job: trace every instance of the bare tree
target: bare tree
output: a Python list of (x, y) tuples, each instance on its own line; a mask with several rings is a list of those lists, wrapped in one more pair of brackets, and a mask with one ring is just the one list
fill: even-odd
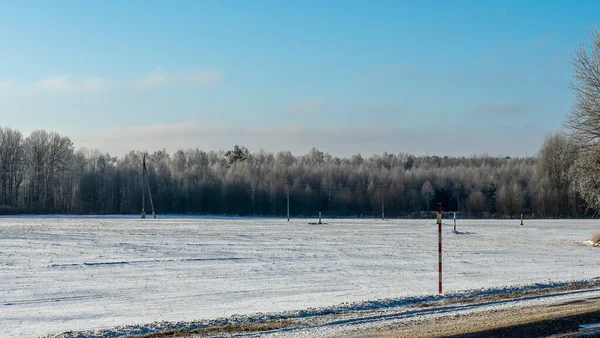
[(594, 29), (590, 34), (591, 45), (589, 49), (584, 43), (578, 49), (573, 57), (572, 62), (574, 69), (574, 80), (571, 86), (575, 97), (575, 102), (565, 124), (570, 129), (572, 134), (584, 150), (594, 151), (600, 139), (600, 30)]
[[(294, 156), (288, 150), (273, 154), (263, 150), (253, 154), (240, 145), (235, 161), (230, 161), (233, 153), (192, 149), (168, 154), (164, 149), (148, 155), (148, 180), (159, 209), (166, 213), (187, 213), (283, 215), (286, 209), (287, 182), (289, 181), (291, 214), (313, 215), (319, 210), (338, 216), (373, 216), (381, 213), (381, 187), (385, 187), (385, 210), (388, 217), (414, 216), (425, 207), (429, 210), (434, 196), (446, 206), (455, 206), (458, 198), (454, 193), (460, 186), (460, 201), (473, 212), (487, 212), (513, 216), (521, 211), (542, 212), (562, 195), (564, 205), (557, 212), (564, 216), (577, 205), (579, 195), (571, 189), (564, 189), (569, 158), (564, 156), (563, 148), (553, 146), (541, 151), (539, 162), (534, 158), (505, 158), (485, 156), (462, 158), (384, 153), (365, 157), (359, 154), (341, 159), (313, 148), (306, 155)], [(81, 149), (74, 153), (70, 138), (42, 130), (34, 131), (24, 140), (18, 131), (0, 128), (0, 203), (29, 212), (118, 213), (139, 213), (141, 204), (140, 175), (141, 151), (132, 151), (119, 158), (94, 150)], [(555, 186), (564, 190), (550, 188), (550, 177), (558, 177)], [(595, 176), (582, 176), (581, 183), (593, 180)], [(556, 163), (560, 163), (560, 175), (556, 176)]]
[(42, 210), (43, 208), (42, 194), (44, 185), (45, 175), (45, 169), (47, 162), (49, 143), (49, 134), (43, 130), (35, 130), (25, 139), (25, 154), (28, 165), (29, 172), (28, 177), (29, 178), (27, 196), (29, 210)]
[(479, 214), (486, 209), (485, 208), (486, 202), (484, 194), (480, 191), (476, 190), (471, 192), (466, 202), (468, 210), (477, 214)]
[(518, 216), (523, 210), (524, 199), (522, 187), (515, 180), (511, 180), (505, 184), (501, 187), (498, 193), (497, 204), (497, 209), (503, 211), (504, 215), (507, 215), (511, 217)]
[(600, 31), (594, 29), (590, 34), (590, 46), (582, 44), (573, 56), (574, 78), (572, 86), (575, 101), (571, 111), (565, 123), (579, 147), (578, 158), (574, 163), (573, 177), (576, 189), (591, 208), (600, 210), (600, 97)]
[(23, 138), (21, 132), (8, 128), (0, 128), (0, 187), (1, 191), (0, 196), (0, 204), (7, 205), (16, 206), (18, 199), (18, 190), (23, 178)]
[[(554, 217), (561, 215), (573, 214), (573, 210), (569, 210), (569, 206), (572, 194), (570, 190), (571, 184), (571, 168), (577, 157), (577, 147), (573, 141), (566, 135), (561, 133), (548, 134), (539, 152), (536, 168), (536, 178), (547, 182), (547, 186), (537, 188), (542, 188), (549, 193), (553, 200), (548, 200), (542, 201), (544, 210), (551, 211)], [(548, 194), (544, 194), (543, 197), (548, 197)]]
[(428, 179), (423, 185), (421, 191), (421, 195), (425, 198), (427, 206), (427, 210), (429, 213), (430, 209), (430, 202), (434, 195), (434, 191), (431, 183)]

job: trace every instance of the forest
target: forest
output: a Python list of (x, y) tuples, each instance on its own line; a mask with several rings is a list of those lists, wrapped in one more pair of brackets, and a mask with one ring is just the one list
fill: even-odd
[[(287, 151), (272, 153), (261, 150), (254, 152), (236, 145), (228, 151), (179, 150), (171, 154), (163, 150), (147, 153), (132, 151), (121, 157), (112, 156), (97, 149), (75, 148), (69, 137), (40, 129), (25, 137), (17, 130), (0, 127), (0, 214), (29, 213), (92, 214), (140, 214), (142, 207), (142, 192), (148, 193), (142, 181), (142, 160), (147, 158), (148, 182), (157, 214), (231, 215), (250, 216), (285, 216), (287, 212), (287, 195), (289, 191), (291, 217), (315, 217), (320, 210), (326, 217), (381, 217), (383, 207), (386, 218), (407, 217), (430, 217), (438, 202), (443, 203), (444, 210), (458, 212), (459, 217), (519, 217), (522, 212), (526, 217), (553, 218), (587, 217), (592, 215), (570, 180), (576, 147), (569, 137), (559, 133), (548, 135), (537, 157), (516, 158), (483, 156), (463, 157), (416, 156), (403, 153), (385, 153), (364, 158), (359, 154), (343, 159), (315, 149), (304, 155), (296, 156)], [(150, 210), (149, 199), (145, 197), (145, 209)]]

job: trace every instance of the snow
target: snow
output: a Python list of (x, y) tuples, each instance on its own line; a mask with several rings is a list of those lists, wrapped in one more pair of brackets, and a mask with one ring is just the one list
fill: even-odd
[[(173, 218), (145, 219), (110, 217), (20, 217), (0, 219), (0, 320), (8, 337), (34, 336), (164, 321), (210, 320), (235, 315), (248, 315), (330, 307), (345, 303), (370, 304), (375, 308), (382, 306), (378, 300), (426, 297), (437, 294), (437, 226), (434, 220), (373, 220), (325, 219), (326, 225), (309, 225), (314, 219), (307, 220), (220, 218)], [(457, 234), (452, 232), (453, 224), (444, 224), (444, 291), (451, 292), (529, 284), (591, 279), (599, 276), (596, 265), (600, 251), (583, 243), (600, 225), (597, 220), (526, 220), (522, 227), (517, 220), (457, 220)]]
[(596, 329), (600, 329), (600, 323), (596, 323), (592, 324), (585, 324), (579, 325), (579, 331), (585, 331), (576, 336), (596, 336), (600, 334), (600, 330), (594, 330)]
[(583, 324), (579, 325), (579, 330), (587, 330), (591, 329), (600, 328), (600, 323), (596, 323), (592, 324)]

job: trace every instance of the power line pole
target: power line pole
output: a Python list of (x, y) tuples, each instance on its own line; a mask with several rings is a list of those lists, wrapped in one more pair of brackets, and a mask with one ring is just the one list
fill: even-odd
[(289, 181), (290, 180), (286, 181), (287, 193), (287, 220), (289, 223), (290, 217), (290, 205), (289, 192), (290, 190)]
[(142, 209), (141, 218), (144, 219), (146, 218), (145, 209), (145, 189), (147, 189), (149, 196), (153, 218), (156, 218), (156, 215), (154, 207), (148, 178), (147, 177), (147, 168), (145, 158), (145, 154), (143, 155), (142, 168)]
[(141, 219), (145, 219), (146, 218), (145, 211), (145, 189), (144, 185), (145, 181), (146, 169), (145, 154), (143, 155), (142, 170), (142, 180), (141, 184), (142, 198), (142, 204)]
[(149, 199), (150, 201), (151, 207), (153, 218), (156, 218), (156, 215), (154, 207), (152, 198), (149, 184), (149, 180), (147, 180), (146, 183), (147, 183), (147, 187), (149, 195)]

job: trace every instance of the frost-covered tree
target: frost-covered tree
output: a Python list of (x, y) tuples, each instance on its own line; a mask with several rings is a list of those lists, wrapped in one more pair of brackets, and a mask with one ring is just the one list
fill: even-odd
[(0, 128), (0, 205), (9, 205), (15, 208), (18, 200), (18, 192), (24, 176), (23, 153), (23, 139), (22, 135), (19, 131), (8, 128)]
[[(383, 193), (387, 217), (418, 217), (421, 211), (430, 209), (433, 198), (449, 209), (460, 203), (476, 217), (480, 212), (501, 217), (524, 211), (541, 214), (554, 205), (557, 189), (550, 189), (550, 172), (543, 165), (554, 156), (541, 155), (540, 159), (479, 156), (464, 158), (385, 153), (364, 157), (359, 154), (342, 158), (314, 149), (303, 155), (295, 155), (288, 151), (270, 153), (263, 150), (253, 153), (241, 146), (230, 153), (197, 149), (179, 150), (170, 154), (164, 150), (147, 153), (132, 150), (121, 157), (115, 157), (96, 149), (78, 149), (75, 153), (69, 138), (43, 130), (33, 132), (23, 140), (19, 132), (5, 129), (0, 136), (0, 203), (5, 205), (0, 212), (17, 209), (26, 212), (56, 212), (90, 214), (140, 213), (142, 201), (141, 167), (142, 157), (146, 153), (149, 183), (157, 210), (162, 213), (223, 214), (281, 216), (286, 214), (287, 191), (289, 183), (291, 215), (315, 216), (318, 211), (330, 216), (380, 216)], [(558, 216), (574, 215), (578, 207), (574, 192), (570, 188), (568, 203), (564, 202)], [(16, 170), (10, 168), (15, 162)]]
[(421, 191), (421, 195), (425, 198), (427, 207), (426, 211), (430, 211), (430, 203), (434, 195), (434, 190), (432, 185), (430, 181), (428, 179), (423, 185)]
[(539, 194), (545, 198), (539, 201), (545, 205), (542, 206), (544, 213), (548, 213), (555, 217), (562, 215), (568, 215), (572, 209), (570, 203), (573, 196), (571, 187), (572, 183), (571, 177), (572, 173), (571, 168), (577, 157), (577, 146), (567, 135), (560, 133), (555, 133), (547, 135), (539, 152), (535, 175), (535, 179), (542, 183), (537, 188)]
[(477, 214), (481, 214), (481, 212), (485, 210), (486, 201), (484, 195), (481, 191), (475, 190), (471, 192), (466, 202), (468, 210)]
[(565, 122), (578, 146), (578, 157), (574, 164), (573, 177), (576, 188), (586, 202), (588, 206), (596, 210), (600, 209), (600, 32), (596, 29), (590, 33), (590, 45), (582, 44), (573, 56), (574, 78), (572, 85), (574, 96), (574, 104)]

